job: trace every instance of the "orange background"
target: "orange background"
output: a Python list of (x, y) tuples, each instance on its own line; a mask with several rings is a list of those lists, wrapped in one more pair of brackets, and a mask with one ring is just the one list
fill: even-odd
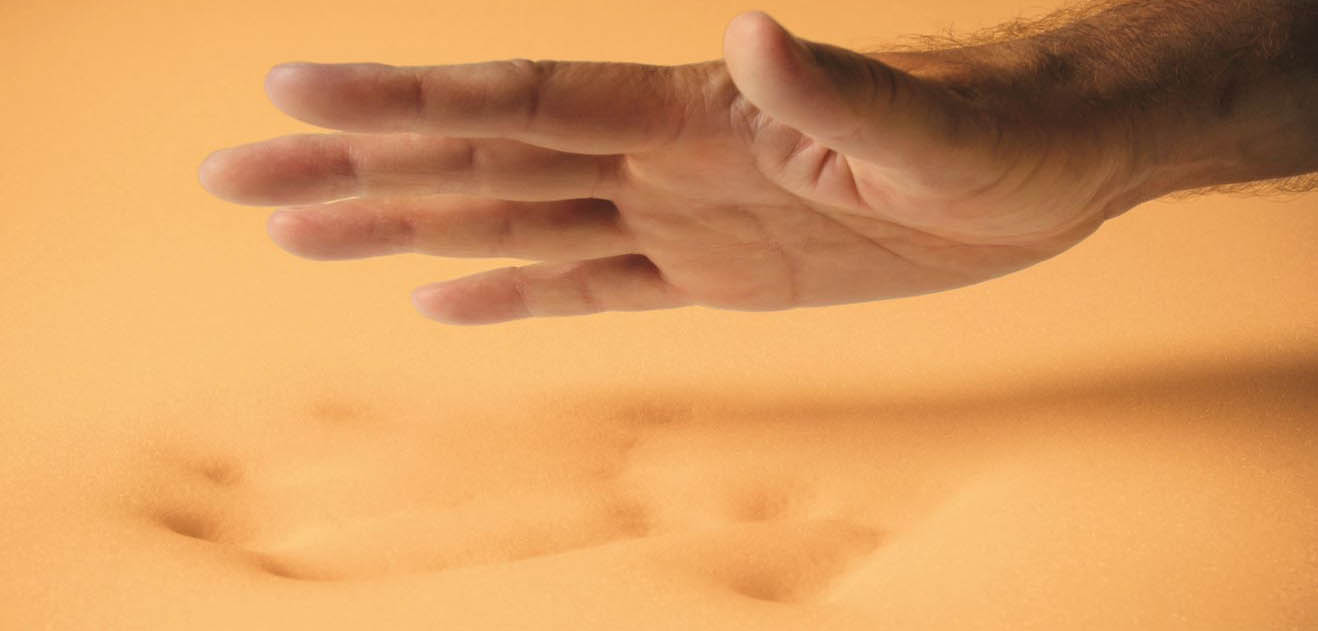
[(49, 406), (144, 400), (209, 384), (306, 389), (350, 383), (446, 397), (585, 387), (707, 385), (819, 391), (841, 384), (892, 390), (1113, 371), (1147, 363), (1192, 367), (1250, 358), (1311, 357), (1318, 348), (1318, 195), (1274, 199), (1216, 196), (1147, 204), (1104, 226), (1096, 236), (1054, 260), (998, 280), (954, 292), (885, 302), (771, 313), (738, 313), (701, 308), (517, 322), (481, 328), (450, 327), (422, 319), (408, 302), (411, 287), (507, 263), (405, 256), (334, 263), (303, 261), (280, 251), (263, 233), (267, 210), (232, 206), (207, 196), (196, 182), (196, 165), (212, 149), (310, 129), (279, 114), (264, 98), (261, 78), (271, 64), (291, 60), (440, 64), (517, 57), (681, 63), (719, 57), (722, 27), (740, 10), (763, 7), (801, 36), (866, 50), (902, 34), (981, 27), (1042, 9), (1014, 2), (771, 2), (759, 5), (688, 0), (656, 2), (383, 2), (23, 2), (0, 5), (0, 51), (6, 60), (0, 188), (5, 204), (0, 233), (0, 399), (11, 414)]
[[(363, 458), (327, 471), (329, 499), (414, 501), (414, 478), (433, 481), (482, 458), (530, 464), (503, 472), (488, 463), (452, 483), (515, 488), (541, 479), (541, 468), (588, 466), (597, 438), (652, 412), (612, 413), (617, 392), (725, 395), (739, 411), (676, 426), (653, 472), (664, 511), (720, 493), (726, 481), (780, 470), (860, 498), (897, 526), (942, 492), (990, 517), (977, 521), (950, 512), (882, 552), (891, 573), (862, 573), (853, 589), (897, 595), (879, 604), (943, 614), (948, 628), (966, 629), (965, 620), (1030, 620), (1051, 630), (1074, 609), (1169, 622), (1188, 610), (1225, 628), (1293, 628), (1312, 619), (1315, 482), (1313, 409), (1318, 369), (1318, 194), (1275, 198), (1208, 196), (1150, 203), (1124, 214), (1067, 254), (1004, 278), (947, 293), (883, 302), (769, 313), (745, 313), (696, 308), (454, 327), (423, 319), (408, 300), (413, 287), (511, 262), (402, 256), (343, 262), (309, 262), (280, 251), (263, 233), (268, 210), (234, 206), (207, 196), (196, 180), (197, 165), (212, 149), (310, 129), (279, 114), (261, 91), (266, 68), (290, 60), (443, 64), (516, 57), (682, 63), (718, 57), (725, 23), (743, 9), (764, 8), (801, 36), (868, 51), (902, 34), (974, 29), (1048, 8), (1009, 2), (853, 2), (594, 1), (40, 2), (0, 2), (3, 139), (0, 164), (0, 552), (0, 629), (9, 615), (28, 616), (18, 628), (133, 627), (292, 628), (314, 618), (344, 628), (434, 627), (431, 613), (456, 614), (461, 628), (552, 612), (561, 628), (576, 628), (582, 601), (596, 617), (659, 625), (675, 610), (644, 584), (614, 580), (610, 558), (560, 581), (556, 565), (511, 565), (507, 574), (434, 574), (410, 583), (298, 583), (234, 571), (233, 554), (182, 523), (159, 525), (124, 507), (135, 501), (218, 506), (208, 495), (171, 491), (177, 468), (134, 451), (162, 445), (247, 454), (267, 441), (293, 454), (252, 461), (250, 487), (260, 491), (266, 464), (297, 475), (307, 453), (331, 444)], [(311, 402), (403, 402), (420, 419), (394, 424), (389, 412), (331, 429), (282, 416)], [(577, 418), (532, 408), (505, 415), (486, 411), (530, 395), (575, 401), (600, 403)], [(320, 497), (294, 489), (262, 511), (318, 514)], [(1031, 597), (1015, 618), (975, 618), (977, 598), (1015, 607), (1020, 594)], [(732, 538), (695, 558), (739, 551), (742, 530)], [(1010, 462), (980, 465), (978, 452), (1002, 447)], [(790, 623), (798, 611), (771, 603), (762, 609)], [(725, 446), (750, 436), (755, 447), (728, 456)], [(509, 609), (498, 594), (506, 586), (526, 607)], [(1040, 426), (1065, 436), (1046, 450)], [(764, 432), (737, 420), (738, 413), (765, 420)], [(310, 416), (324, 420), (353, 414), (321, 409)], [(947, 581), (945, 568), (964, 569), (963, 582)], [(444, 605), (481, 602), (476, 614)], [(720, 608), (730, 622), (759, 620)], [(1134, 597), (1103, 607), (1107, 593)]]

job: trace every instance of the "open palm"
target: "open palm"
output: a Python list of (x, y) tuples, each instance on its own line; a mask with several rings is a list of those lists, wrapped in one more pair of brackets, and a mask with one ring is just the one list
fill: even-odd
[(402, 252), (530, 259), (541, 263), (503, 268), (420, 288), (413, 299), (427, 316), (454, 323), (486, 323), (516, 318), (701, 305), (752, 311), (855, 302), (925, 293), (979, 282), (1044, 260), (1075, 244), (1129, 203), (1122, 192), (1131, 166), (1119, 147), (1088, 131), (1060, 129), (966, 96), (945, 81), (901, 71), (870, 56), (795, 38), (763, 13), (747, 13), (733, 21), (725, 37), (725, 60), (679, 66), (515, 60), (437, 67), (395, 67), (376, 64), (291, 64), (274, 68), (266, 83), (273, 102), (298, 119), (350, 133), (288, 136), (215, 153), (202, 166), (205, 188), (238, 203), (291, 206), (271, 216), (270, 234), (284, 249), (313, 258), (349, 258)]

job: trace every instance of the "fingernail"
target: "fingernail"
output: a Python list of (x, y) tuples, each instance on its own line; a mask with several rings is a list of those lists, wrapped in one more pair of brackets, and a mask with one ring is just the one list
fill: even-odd
[(272, 70), (278, 70), (282, 71), (287, 70), (295, 70), (320, 65), (314, 62), (298, 61), (294, 62), (287, 62), (279, 64), (273, 67)]
[(415, 307), (422, 312), (427, 312), (436, 294), (438, 294), (441, 288), (439, 284), (431, 284), (414, 289), (411, 295), (412, 301)]
[(288, 81), (290, 79), (296, 80), (296, 75), (300, 72), (311, 68), (317, 65), (309, 62), (290, 62), (277, 65), (271, 68), (267, 73), (265, 79), (265, 84), (268, 90), (272, 84)]

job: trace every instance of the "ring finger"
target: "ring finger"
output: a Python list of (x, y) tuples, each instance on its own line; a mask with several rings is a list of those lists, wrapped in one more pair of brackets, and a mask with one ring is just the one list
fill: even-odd
[(605, 257), (635, 252), (635, 243), (619, 219), (615, 205), (603, 199), (581, 199), (540, 202), (513, 201), (444, 196), (424, 198), (382, 199), (352, 199), (322, 205), (284, 209), (272, 215), (267, 226), (271, 237), (286, 250), (303, 257), (323, 260), (367, 257), (407, 252), (456, 257), (497, 257), (552, 261)]

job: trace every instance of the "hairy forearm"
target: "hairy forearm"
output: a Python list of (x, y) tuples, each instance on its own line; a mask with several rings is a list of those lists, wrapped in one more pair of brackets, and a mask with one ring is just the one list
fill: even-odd
[[(935, 52), (878, 54), (883, 61), (938, 80), (968, 100), (995, 111), (1056, 126), (1103, 126), (1110, 141), (1128, 143), (1133, 160), (1130, 198), (1135, 203), (1174, 191), (1275, 178), (1293, 178), (1318, 170), (1318, 0), (1112, 0), (1061, 11), (1041, 20), (1011, 24), (964, 39), (948, 39)], [(1289, 187), (1312, 185), (1314, 178), (1289, 179)]]

